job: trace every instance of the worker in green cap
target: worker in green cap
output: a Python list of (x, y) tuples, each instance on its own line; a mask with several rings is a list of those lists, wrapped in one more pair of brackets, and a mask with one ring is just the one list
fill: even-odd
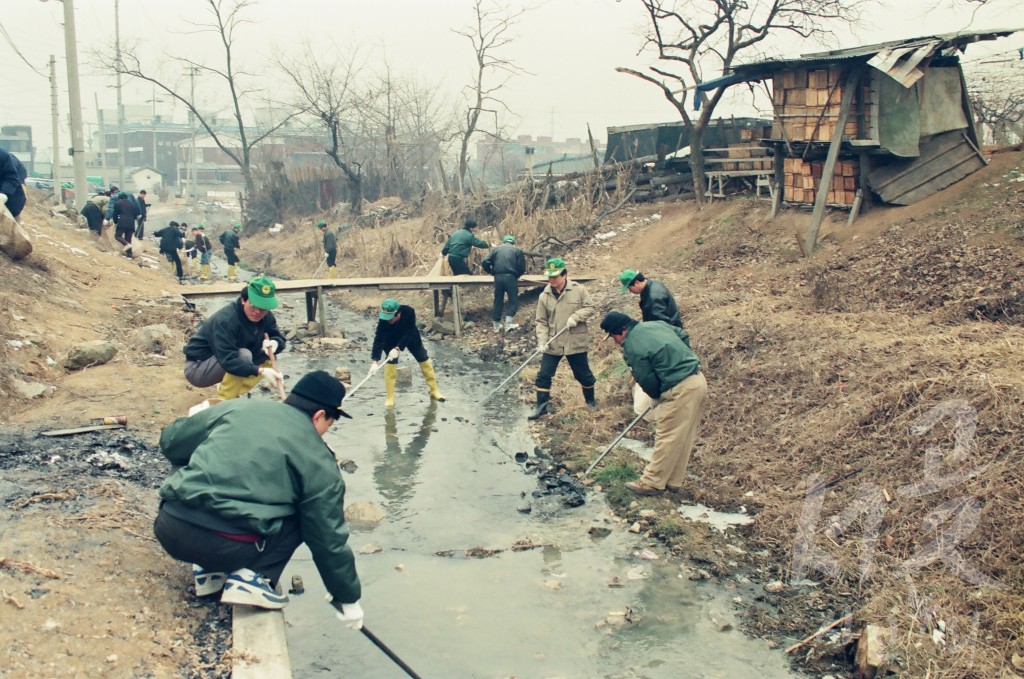
[(237, 282), (236, 266), (240, 260), (235, 251), (240, 248), (239, 234), (241, 230), (241, 224), (235, 224), (231, 229), (222, 233), (219, 238), (221, 244), (223, 245), (225, 256), (228, 262), (227, 279), (228, 282)]
[(675, 299), (666, 286), (658, 281), (647, 278), (641, 272), (631, 269), (626, 269), (619, 276), (622, 292), (629, 292), (640, 296), (639, 304), (643, 323), (660, 320), (683, 330), (683, 325)]
[(451, 234), (442, 249), (441, 254), (448, 257), (448, 262), (453, 276), (471, 274), (467, 259), (473, 247), (486, 249), (490, 247), (487, 242), (477, 238), (474, 233), (478, 226), (475, 219), (467, 217), (462, 228)]
[(325, 253), (326, 264), (328, 268), (327, 277), (332, 279), (337, 277), (336, 267), (337, 245), (337, 241), (336, 234), (328, 228), (326, 221), (321, 220), (317, 223), (317, 227), (323, 236), (323, 246)]
[(539, 295), (536, 309), (536, 333), (539, 351), (542, 355), (541, 364), (535, 382), (537, 393), (537, 403), (534, 411), (528, 419), (535, 420), (549, 411), (550, 391), (554, 375), (562, 358), (566, 358), (575, 378), (581, 385), (586, 404), (591, 409), (597, 409), (595, 393), (596, 378), (589, 367), (588, 355), (589, 337), (587, 321), (595, 315), (596, 311), (588, 291), (584, 286), (568, 279), (566, 263), (560, 258), (548, 259), (545, 274), (550, 282)]
[(398, 360), (401, 350), (408, 349), (418, 363), (433, 400), (442, 402), (446, 400), (439, 391), (435, 372), (422, 341), (416, 322), (415, 312), (412, 307), (400, 304), (397, 299), (389, 298), (382, 302), (371, 351), (371, 374), (378, 369), (378, 363), (383, 353), (386, 362), (384, 366), (384, 375), (386, 394), (386, 408), (394, 407)]
[(272, 368), (269, 355), (281, 353), (287, 345), (271, 310), (277, 307), (276, 286), (267, 276), (259, 276), (250, 280), (237, 299), (217, 311), (203, 322), (184, 347), (186, 362), (183, 375), (192, 386), (203, 388), (218, 384), (217, 397), (223, 400), (238, 398), (246, 394), (264, 377), (283, 382), (283, 375)]
[(494, 333), (502, 330), (501, 321), (503, 306), (505, 313), (504, 331), (508, 332), (520, 326), (513, 321), (518, 308), (518, 279), (526, 272), (526, 264), (524, 252), (516, 245), (515, 236), (507, 235), (502, 238), (502, 244), (492, 250), (482, 262), (481, 267), (488, 273), (494, 275), (494, 297), (492, 309), (492, 322)]

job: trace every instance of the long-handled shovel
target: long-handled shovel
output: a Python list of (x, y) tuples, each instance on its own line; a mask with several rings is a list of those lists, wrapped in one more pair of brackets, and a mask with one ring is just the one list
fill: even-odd
[(348, 399), (372, 377), (378, 372), (378, 369), (371, 369), (363, 380), (359, 383), (352, 389), (345, 394), (345, 399)]
[(584, 472), (584, 473), (572, 482), (571, 486), (575, 486), (579, 484), (622, 439), (654, 406), (652, 405), (644, 409), (611, 443), (589, 467)]
[(324, 258), (319, 265), (312, 276), (312, 278), (316, 278), (319, 272), (327, 261), (327, 253), (325, 253)]
[(364, 625), (359, 629), (368, 639), (384, 653), (413, 679), (423, 679), (416, 672), (386, 645)]
[[(493, 390), (484, 398), (485, 402), (498, 392), (521, 371), (539, 354), (545, 349), (543, 348), (538, 348), (535, 352), (528, 357), (524, 363), (517, 368), (507, 377)], [(548, 344), (568, 329), (568, 327), (565, 327), (548, 340)]]

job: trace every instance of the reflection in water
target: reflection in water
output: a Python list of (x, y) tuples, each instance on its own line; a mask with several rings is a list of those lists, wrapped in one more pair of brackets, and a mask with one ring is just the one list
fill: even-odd
[(395, 408), (389, 408), (385, 415), (385, 449), (374, 468), (373, 477), (378, 490), (388, 502), (389, 509), (394, 513), (395, 508), (408, 501), (411, 496), (421, 457), (435, 424), (438, 406), (437, 402), (431, 400), (425, 411), (419, 428), (411, 440), (403, 447), (398, 435), (398, 424)]

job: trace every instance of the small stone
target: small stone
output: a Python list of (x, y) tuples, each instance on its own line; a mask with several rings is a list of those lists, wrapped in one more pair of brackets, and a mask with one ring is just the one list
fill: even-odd
[(608, 536), (612, 532), (609, 528), (602, 526), (591, 526), (588, 530), (589, 535), (596, 538), (603, 538)]
[(112, 664), (117, 662), (118, 658), (117, 654), (112, 654), (107, 656), (105, 660), (108, 664)]
[(774, 581), (768, 583), (763, 586), (764, 590), (769, 593), (777, 593), (782, 591), (785, 589), (785, 585), (780, 581)]
[(517, 511), (524, 514), (528, 514), (532, 512), (532, 505), (528, 502), (523, 502), (516, 506)]
[(382, 546), (376, 543), (370, 543), (365, 545), (358, 550), (360, 554), (364, 554), (366, 555), (379, 553), (383, 551)]

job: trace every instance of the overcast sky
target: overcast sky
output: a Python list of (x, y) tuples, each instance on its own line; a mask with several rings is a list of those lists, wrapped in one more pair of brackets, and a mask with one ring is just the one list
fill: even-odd
[[(505, 0), (510, 7), (534, 7), (515, 25), (516, 40), (500, 54), (527, 72), (509, 81), (501, 98), (518, 117), (505, 117), (514, 134), (585, 138), (588, 123), (597, 139), (605, 139), (605, 127), (677, 120), (678, 116), (656, 87), (615, 71), (617, 65), (643, 69), (647, 62), (637, 55), (645, 15), (638, 0)], [(261, 0), (245, 15), (254, 22), (240, 29), (237, 66), (264, 75), (273, 51), (296, 51), (305, 41), (325, 49), (358, 50), (369, 69), (386, 59), (394, 74), (411, 76), (454, 97), (473, 78), (474, 58), (469, 41), (451, 30), (466, 26), (473, 18), (471, 0)], [(62, 4), (55, 0), (1, 0), (0, 69), (5, 87), (0, 102), (0, 124), (32, 124), (39, 159), (48, 158), (51, 142), (48, 55), (56, 55), (62, 124), (61, 147), (69, 146)], [(169, 65), (167, 56), (188, 54), (200, 60), (222, 58), (211, 43), (216, 36), (195, 34), (187, 23), (208, 20), (205, 0), (121, 0), (120, 19), (122, 45), (137, 43), (148, 68), (163, 63), (166, 77), (188, 90), (182, 67)], [(1017, 0), (994, 0), (978, 11), (951, 8), (951, 0), (886, 0), (893, 10), (871, 12), (871, 23), (826, 49), (936, 33), (1006, 28), (1009, 20), (1024, 25)], [(85, 123), (96, 123), (96, 105), (113, 110), (116, 100), (113, 76), (102, 72), (89, 50), (114, 43), (114, 0), (76, 0), (76, 18)], [(968, 61), (1004, 55), (1024, 45), (1024, 33), (996, 42), (971, 45), (964, 59)], [(124, 80), (123, 103), (153, 106), (151, 86)], [(775, 47), (775, 54), (792, 57), (820, 47), (792, 39)], [(156, 104), (159, 112), (184, 122), (185, 109), (164, 100)], [(213, 77), (199, 84), (200, 99), (213, 97)], [(742, 115), (742, 88), (736, 88), (731, 107)], [(282, 96), (280, 85), (257, 79), (252, 81)]]

